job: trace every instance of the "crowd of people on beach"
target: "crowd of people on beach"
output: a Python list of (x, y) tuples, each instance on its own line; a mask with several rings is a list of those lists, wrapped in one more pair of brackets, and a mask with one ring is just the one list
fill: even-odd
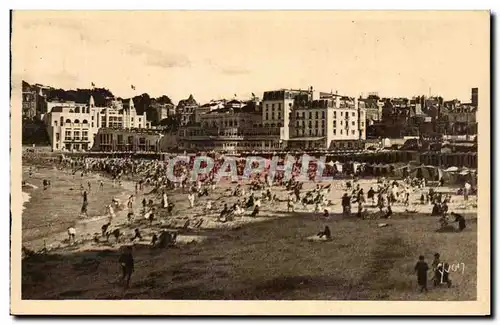
[[(307, 179), (300, 178), (302, 167), (300, 162), (293, 165), (290, 179), (286, 178), (286, 171), (279, 170), (271, 176), (268, 163), (263, 170), (248, 178), (247, 182), (239, 183), (229, 177), (218, 179), (216, 174), (224, 165), (224, 158), (214, 160), (214, 168), (206, 173), (192, 177), (193, 156), (189, 163), (179, 163), (173, 166), (173, 174), (179, 181), (172, 181), (167, 175), (170, 167), (166, 161), (125, 158), (60, 158), (58, 168), (70, 169), (74, 175), (79, 174), (82, 178), (80, 189), (82, 200), (80, 214), (81, 218), (89, 218), (88, 212), (89, 196), (99, 196), (98, 191), (103, 191), (103, 181), (99, 183), (98, 189), (93, 189), (90, 181), (84, 186), (86, 174), (99, 173), (112, 179), (113, 186), (120, 186), (122, 181), (132, 181), (136, 191), (124, 202), (114, 198), (105, 208), (106, 222), (102, 225), (100, 233), (94, 233), (92, 239), (95, 244), (110, 243), (113, 237), (115, 243), (142, 242), (150, 235), (149, 245), (154, 248), (175, 245), (179, 234), (178, 227), (169, 222), (175, 215), (184, 213), (169, 196), (175, 191), (176, 197), (185, 195), (188, 210), (201, 210), (197, 218), (187, 219), (180, 228), (184, 230), (195, 230), (203, 227), (209, 215), (215, 215), (214, 222), (222, 224), (230, 223), (242, 217), (259, 218), (264, 205), (272, 206), (274, 202), (286, 202), (286, 212), (295, 212), (300, 208), (312, 212), (326, 222), (330, 220), (332, 206), (341, 204), (343, 217), (355, 216), (360, 219), (391, 219), (394, 205), (404, 206), (406, 213), (417, 213), (415, 204), (432, 205), (431, 215), (439, 218), (441, 228), (448, 227), (452, 219), (458, 223), (458, 232), (466, 228), (465, 216), (447, 210), (453, 196), (448, 193), (439, 193), (439, 186), (429, 187), (426, 178), (408, 177), (401, 180), (393, 180), (383, 177), (378, 178), (376, 184), (365, 193), (356, 174), (347, 175), (339, 189), (331, 183), (325, 185), (317, 181), (318, 163), (311, 163), (307, 171)], [(134, 265), (131, 247), (122, 251), (120, 259), (124, 281), (129, 285)], [(233, 185), (222, 197), (231, 197), (236, 202), (228, 204), (215, 195), (222, 180)], [(331, 240), (334, 236), (328, 224), (316, 236), (323, 240)], [(472, 190), (470, 183), (466, 182), (460, 191), (466, 203)], [(77, 241), (76, 228), (68, 227), (68, 243), (74, 245)], [(236, 160), (237, 176), (245, 174), (246, 160)], [(339, 203), (333, 202), (329, 198), (330, 191), (344, 191)], [(419, 276), (419, 284), (423, 283), (422, 276), (425, 262), (423, 258), (415, 268)], [(304, 182), (316, 182), (314, 189), (304, 190)], [(337, 174), (336, 170), (323, 166), (325, 175)], [(126, 214), (125, 223), (117, 217), (117, 213)], [(419, 203), (410, 198), (415, 194), (420, 194)], [(126, 229), (133, 229), (133, 235), (126, 234)], [(357, 208), (356, 213), (352, 211), (353, 204)], [(50, 186), (50, 179), (44, 186)]]

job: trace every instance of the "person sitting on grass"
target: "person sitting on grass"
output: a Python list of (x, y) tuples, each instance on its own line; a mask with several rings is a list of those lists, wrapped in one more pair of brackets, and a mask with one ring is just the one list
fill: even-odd
[(465, 219), (462, 215), (452, 212), (451, 213), (452, 217), (456, 218), (455, 219), (455, 222), (458, 222), (459, 226), (458, 225), (458, 229), (460, 232), (463, 231), (466, 227), (466, 223)]
[(260, 204), (256, 204), (254, 207), (254, 209), (251, 214), (251, 217), (255, 217), (259, 214), (260, 208)]
[(138, 228), (136, 228), (134, 232), (134, 237), (130, 240), (133, 241), (136, 239), (142, 240), (142, 237)]
[(391, 205), (388, 205), (387, 208), (387, 210), (381, 218), (386, 219), (392, 218), (391, 217), (393, 213), (392, 210)]
[(330, 228), (326, 225), (324, 229), (324, 231), (318, 233), (317, 235), (320, 239), (324, 237), (326, 238), (324, 239), (330, 240), (332, 239), (331, 234)]
[(229, 210), (227, 206), (227, 204), (224, 204), (223, 210), (221, 211), (219, 216), (217, 220), (217, 221), (222, 222), (226, 222), (227, 220), (227, 216), (229, 212)]

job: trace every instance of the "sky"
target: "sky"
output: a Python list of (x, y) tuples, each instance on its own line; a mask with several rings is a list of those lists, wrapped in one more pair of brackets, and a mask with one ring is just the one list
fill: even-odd
[(447, 99), (457, 98), (463, 101), (470, 101), (470, 88), (487, 84), (489, 80), (489, 12), (396, 12), (272, 11), (237, 12), (153, 11), (14, 11), (12, 25), (12, 78), (14, 82), (21, 80), (67, 89), (90, 88), (92, 81), (98, 87), (108, 88), (116, 95), (124, 98), (146, 93), (153, 97), (166, 94), (175, 102), (193, 95), (198, 102), (235, 97), (245, 99), (254, 93), (261, 98), (263, 91), (285, 88), (304, 89), (312, 86), (317, 90), (355, 96), (376, 92), (383, 96), (440, 95)]

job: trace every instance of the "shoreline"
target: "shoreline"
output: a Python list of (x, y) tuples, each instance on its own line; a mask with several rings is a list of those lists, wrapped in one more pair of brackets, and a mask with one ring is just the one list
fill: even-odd
[[(260, 216), (254, 217), (248, 215), (252, 212), (246, 209), (244, 215), (238, 217), (234, 220), (223, 223), (216, 221), (220, 209), (234, 199), (230, 191), (236, 186), (229, 182), (220, 183), (217, 187), (216, 191), (211, 194), (212, 211), (203, 211), (207, 198), (196, 198), (196, 208), (188, 208), (187, 203), (187, 194), (181, 193), (179, 189), (168, 191), (169, 201), (174, 202), (177, 206), (173, 216), (164, 217), (160, 213), (159, 223), (151, 225), (145, 225), (144, 217), (139, 212), (140, 196), (150, 199), (154, 198), (157, 203), (159, 194), (153, 191), (149, 185), (136, 194), (133, 175), (127, 175), (122, 181), (122, 191), (115, 197), (120, 200), (122, 207), (116, 214), (113, 220), (113, 228), (118, 228), (126, 233), (133, 235), (134, 229), (139, 229), (143, 235), (143, 240), (134, 242), (115, 244), (114, 239), (107, 243), (98, 242), (97, 246), (92, 240), (92, 236), (101, 232), (101, 227), (106, 219), (107, 215), (99, 215), (86, 219), (77, 219), (74, 226), (77, 233), (75, 245), (67, 245), (68, 237), (67, 231), (56, 232), (44, 237), (22, 243), (39, 248), (46, 247), (47, 251), (54, 253), (62, 253), (85, 250), (106, 249), (118, 249), (123, 244), (133, 244), (148, 245), (153, 233), (163, 230), (172, 231), (178, 233), (178, 244), (183, 244), (202, 241), (210, 237), (200, 233), (208, 233), (223, 230), (230, 230), (239, 229), (247, 225), (281, 218), (290, 214), (287, 210), (286, 203), (287, 190), (281, 187), (273, 187), (272, 192), (279, 195), (279, 201), (264, 204), (261, 208)], [(127, 208), (123, 207), (131, 194), (135, 196), (134, 208), (135, 220), (131, 225), (127, 224)], [(333, 182), (326, 182), (322, 184), (331, 184), (332, 194), (336, 196), (334, 200), (338, 201), (338, 194), (345, 191), (341, 187), (343, 181), (338, 180)], [(112, 182), (111, 178), (101, 173), (88, 173), (93, 177), (103, 178), (108, 182)], [(334, 214), (340, 213), (341, 209), (337, 201), (332, 207), (327, 208)], [(297, 206), (296, 214), (312, 213), (311, 209), (305, 209)], [(420, 206), (418, 214), (430, 212), (430, 206)], [(365, 187), (374, 181), (361, 178), (360, 182)], [(202, 219), (202, 226), (196, 227), (189, 227)], [(377, 208), (367, 205), (367, 210), (373, 211)], [(305, 183), (306, 187), (313, 187), (315, 183)], [(61, 171), (69, 174), (68, 169), (64, 167)], [(395, 213), (400, 212), (399, 207), (395, 207)]]

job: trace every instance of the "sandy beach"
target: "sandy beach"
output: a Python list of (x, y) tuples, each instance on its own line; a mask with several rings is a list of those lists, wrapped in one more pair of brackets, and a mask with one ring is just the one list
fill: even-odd
[[(39, 169), (26, 181), (39, 187), (30, 192), (31, 197), (23, 214), (23, 244), (35, 250), (46, 246), (54, 257), (39, 261), (31, 260), (24, 261), (23, 276), (23, 297), (53, 299), (77, 297), (83, 299), (139, 299), (147, 293), (149, 299), (262, 299), (268, 297), (287, 299), (382, 299), (386, 299), (463, 300), (474, 299), (477, 249), (475, 195), (465, 204), (462, 197), (455, 194), (456, 188), (441, 187), (440, 192), (453, 194), (449, 209), (466, 216), (469, 221), (467, 230), (462, 233), (438, 233), (438, 218), (429, 216), (433, 205), (419, 203), (420, 191), (411, 192), (410, 207), (414, 212), (408, 214), (406, 205), (398, 204), (393, 205), (393, 217), (384, 221), (342, 216), (341, 197), (344, 192), (345, 181), (330, 181), (332, 188), (328, 196), (330, 219), (325, 221), (311, 206), (295, 205), (295, 212), (287, 212), (287, 191), (281, 187), (271, 188), (278, 200), (263, 203), (258, 217), (250, 217), (251, 209), (233, 221), (224, 223), (218, 222), (217, 218), (224, 204), (230, 205), (244, 198), (232, 196), (235, 184), (221, 182), (208, 197), (197, 198), (194, 209), (189, 207), (187, 195), (178, 189), (168, 193), (169, 201), (176, 205), (172, 216), (161, 215), (152, 225), (142, 218), (140, 212), (142, 198), (153, 199), (158, 206), (161, 197), (149, 187), (135, 193), (135, 183), (125, 181), (119, 186), (107, 178), (97, 175), (82, 176), (70, 172), (52, 169)], [(436, 250), (450, 260), (466, 263), (468, 270), (456, 282), (461, 284), (451, 291), (417, 296), (411, 289), (412, 270), (416, 257), (423, 252), (430, 259)], [(136, 194), (134, 207), (135, 221), (129, 225), (126, 220), (126, 208), (116, 213), (112, 224), (124, 233), (124, 241), (117, 243), (100, 239), (98, 243), (92, 241), (92, 235), (101, 231), (101, 226), (108, 221), (103, 207), (116, 197), (124, 203), (131, 194)], [(143, 239), (134, 241), (138, 270), (134, 276), (136, 285), (124, 292), (115, 284), (117, 249), (123, 245), (130, 245), (135, 229), (140, 229)], [(178, 247), (152, 251), (148, 246), (152, 236), (162, 230), (178, 231)], [(93, 186), (89, 198), (89, 219), (78, 218), (81, 205), (80, 182), (85, 186), (88, 180)], [(330, 225), (334, 240), (330, 242), (315, 242), (310, 240), (325, 225)], [(37, 272), (45, 268), (54, 269), (54, 273), (65, 274), (65, 277), (49, 280)], [(76, 227), (77, 243), (69, 245), (66, 230), (70, 226)], [(377, 182), (373, 179), (363, 179), (358, 182), (365, 193)], [(46, 177), (52, 177), (52, 188), (45, 190), (38, 184)], [(247, 282), (262, 283), (266, 288), (244, 289)], [(91, 271), (82, 273), (78, 270), (81, 263), (91, 263)], [(454, 243), (459, 235), (464, 244), (461, 251), (456, 250)], [(379, 209), (367, 202), (366, 208), (369, 214), (375, 214)], [(304, 191), (314, 188), (316, 183), (304, 183)], [(212, 202), (212, 211), (204, 211), (208, 199)], [(317, 265), (303, 270), (296, 264)], [(96, 193), (100, 180), (104, 182), (104, 189)], [(78, 273), (79, 281), (70, 281), (74, 272)], [(378, 260), (387, 262), (391, 269), (378, 264)], [(94, 285), (83, 285), (84, 281), (91, 278)], [(193, 227), (202, 217), (203, 221), (200, 227)], [(329, 287), (329, 292), (321, 292), (321, 286)], [(332, 273), (336, 274), (336, 279), (328, 280)], [(213, 280), (217, 289), (209, 284)], [(382, 221), (388, 226), (379, 227)], [(384, 289), (376, 288), (386, 283)], [(353, 253), (357, 259), (348, 256)], [(314, 283), (312, 289), (307, 283)]]

